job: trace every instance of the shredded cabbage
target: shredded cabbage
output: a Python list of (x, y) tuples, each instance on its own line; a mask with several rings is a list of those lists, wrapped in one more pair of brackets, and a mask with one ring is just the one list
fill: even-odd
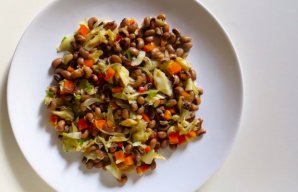
[(103, 51), (101, 50), (97, 50), (95, 51), (91, 54), (90, 55), (89, 57), (92, 59), (93, 59), (94, 62), (97, 62), (99, 58), (103, 53)]
[(143, 61), (146, 55), (147, 54), (143, 51), (140, 51), (136, 59), (133, 60), (131, 64), (132, 66), (136, 66), (140, 65)]
[(118, 64), (114, 66), (113, 67), (113, 68), (116, 72), (116, 78), (121, 80), (122, 84), (125, 86), (127, 86), (129, 82), (129, 71), (123, 66), (119, 64)]
[(74, 113), (69, 109), (65, 109), (67, 110), (59, 111), (52, 111), (52, 114), (56, 115), (63, 119), (68, 120), (73, 120), (74, 118)]
[(115, 178), (120, 180), (122, 176), (122, 174), (118, 167), (113, 163), (110, 165), (106, 166), (106, 168)]
[(187, 71), (191, 68), (191, 64), (186, 60), (180, 57), (176, 57), (176, 61), (181, 65), (183, 69)]
[(153, 75), (154, 81), (154, 83), (157, 89), (167, 95), (170, 96), (173, 94), (172, 89), (172, 85), (170, 81), (165, 74), (165, 73), (160, 70), (156, 68), (154, 71)]
[(186, 81), (185, 86), (186, 84), (185, 90), (187, 91), (191, 91), (192, 90), (196, 96), (197, 94), (198, 96), (199, 91), (197, 87), (191, 78), (188, 78)]
[(93, 104), (97, 102), (102, 102), (100, 99), (96, 98), (88, 98), (90, 99), (86, 99), (83, 103), (84, 106), (88, 107)]
[(70, 36), (64, 36), (61, 42), (59, 47), (57, 49), (58, 52), (66, 51), (70, 51), (72, 48), (72, 47), (71, 43), (74, 42), (74, 36), (72, 35), (68, 35)]
[(166, 158), (161, 155), (157, 153), (156, 153), (154, 149), (150, 150), (147, 154), (146, 152), (141, 158), (142, 161), (146, 164), (151, 164), (154, 158), (155, 159), (166, 160), (164, 159)]

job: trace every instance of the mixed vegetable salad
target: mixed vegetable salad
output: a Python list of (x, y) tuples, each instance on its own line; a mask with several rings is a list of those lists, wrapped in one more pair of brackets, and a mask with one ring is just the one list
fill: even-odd
[(192, 39), (184, 35), (174, 27), (171, 31), (167, 23), (165, 14), (161, 14), (156, 17), (146, 17), (140, 27), (134, 19), (123, 19), (118, 27), (117, 22), (103, 20), (93, 17), (81, 23), (73, 35), (65, 36), (57, 50), (62, 53), (64, 57), (53, 60), (52, 65), (54, 72), (54, 84), (47, 89), (45, 100), (45, 104), (51, 111), (50, 122), (57, 132), (66, 152), (74, 151), (83, 153), (83, 162), (87, 168), (102, 168), (110, 172), (123, 185), (127, 180), (126, 173), (135, 170), (140, 175), (156, 168), (156, 160), (166, 159), (158, 152), (160, 148), (170, 148), (175, 149), (178, 145), (186, 143), (204, 134), (205, 130), (202, 126), (202, 118), (195, 118), (195, 112), (198, 111), (203, 90), (195, 85), (196, 73), (186, 58), (188, 53), (192, 46)]

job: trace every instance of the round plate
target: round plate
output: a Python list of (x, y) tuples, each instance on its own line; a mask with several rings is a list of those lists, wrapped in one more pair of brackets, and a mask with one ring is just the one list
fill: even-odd
[[(16, 50), (11, 67), (8, 82), (8, 106), (10, 119), (16, 139), (25, 157), (37, 173), (57, 191), (136, 191), (193, 191), (202, 185), (215, 171), (223, 161), (227, 154), (235, 136), (240, 118), (242, 106), (242, 83), (240, 70), (235, 53), (230, 42), (222, 29), (212, 16), (200, 5), (194, 0), (153, 0), (149, 1), (143, 0), (64, 0), (53, 2), (38, 15), (30, 25), (24, 34)], [(59, 44), (64, 35), (73, 33), (81, 20), (93, 16), (115, 20), (119, 23), (123, 17), (136, 18), (140, 23), (145, 16), (154, 16), (164, 12), (171, 27), (176, 27), (186, 34), (192, 37), (194, 46), (188, 58), (198, 73), (197, 84), (204, 89), (203, 101), (198, 115), (204, 118), (204, 126), (207, 130), (207, 134), (200, 139), (180, 148), (165, 161), (157, 161), (157, 170), (141, 177), (131, 176), (125, 186), (120, 187), (110, 174), (102, 170), (85, 170), (80, 164), (80, 154), (62, 152), (60, 143), (52, 128), (48, 124), (48, 113), (46, 108), (43, 104), (46, 89), (52, 81), (51, 60), (58, 56), (55, 49)]]

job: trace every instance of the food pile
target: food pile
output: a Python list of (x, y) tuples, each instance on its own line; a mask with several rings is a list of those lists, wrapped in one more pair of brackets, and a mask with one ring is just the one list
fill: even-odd
[(102, 168), (109, 171), (123, 185), (127, 180), (126, 173), (135, 170), (140, 175), (156, 168), (156, 159), (166, 159), (158, 153), (159, 149), (169, 147), (173, 149), (202, 135), (206, 132), (202, 127), (202, 119), (194, 117), (199, 108), (203, 91), (195, 85), (196, 73), (186, 58), (192, 46), (192, 39), (184, 35), (174, 27), (171, 31), (166, 21), (166, 16), (162, 14), (156, 17), (146, 17), (140, 27), (134, 19), (123, 19), (118, 27), (117, 22), (103, 20), (93, 17), (81, 23), (79, 27), (73, 35), (65, 36), (57, 50), (63, 53), (63, 57), (53, 60), (52, 65), (54, 72), (54, 84), (48, 88), (44, 103), (51, 111), (50, 122), (57, 132), (61, 140), (65, 151), (74, 151), (83, 153), (83, 162), (87, 168)]

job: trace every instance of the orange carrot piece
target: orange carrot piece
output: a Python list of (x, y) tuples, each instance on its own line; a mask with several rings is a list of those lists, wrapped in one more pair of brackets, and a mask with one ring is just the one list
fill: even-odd
[(80, 35), (85, 36), (90, 32), (90, 29), (85, 25), (83, 25), (81, 24), (79, 29), (78, 32)]
[(191, 139), (196, 137), (197, 136), (195, 131), (191, 131), (187, 133), (186, 136), (187, 139)]
[(133, 165), (134, 163), (132, 156), (131, 155), (126, 157), (125, 158), (124, 164), (127, 166)]
[(124, 87), (119, 86), (118, 87), (114, 87), (111, 89), (112, 93), (118, 93), (122, 92), (123, 88)]
[(116, 150), (115, 155), (116, 161), (124, 161), (125, 159), (124, 152), (121, 150), (117, 151)]
[(148, 114), (147, 116), (144, 112), (142, 115), (142, 118), (145, 120), (143, 121), (150, 122), (150, 118), (148, 116)]
[(62, 90), (60, 92), (61, 94), (65, 94), (72, 93), (74, 91), (75, 87), (75, 85), (73, 81), (69, 80), (66, 80), (66, 78), (63, 82)]
[(52, 126), (56, 126), (58, 122), (58, 116), (54, 115), (51, 115), (50, 118), (50, 123)]
[(148, 153), (150, 150), (151, 152), (151, 148), (152, 147), (148, 146), (144, 148), (144, 151)]
[(86, 59), (88, 60), (84, 60), (84, 65), (88, 67), (92, 67), (94, 63), (95, 62), (91, 59)]
[(170, 110), (165, 110), (164, 117), (165, 120), (170, 120), (172, 116)]
[(145, 52), (149, 52), (155, 48), (156, 47), (154, 43), (152, 42), (150, 43), (145, 45), (143, 49)]
[(186, 97), (184, 98), (189, 98), (190, 96), (190, 94), (185, 91), (184, 90), (181, 94), (181, 96)]
[(114, 77), (116, 72), (115, 71), (114, 69), (110, 67), (110, 68), (106, 71), (105, 80), (109, 80)]
[(103, 129), (106, 123), (106, 120), (102, 120), (104, 119), (100, 120), (95, 120), (95, 124), (96, 128), (101, 129)]
[(175, 114), (176, 113), (176, 109), (174, 108), (168, 108), (168, 110), (172, 113), (170, 114)]
[(177, 62), (172, 62), (168, 65), (167, 69), (170, 74), (175, 74), (179, 73), (182, 69), (181, 65)]
[(67, 69), (67, 71), (72, 72), (74, 71), (74, 67), (73, 69), (70, 65)]
[(131, 25), (135, 23), (135, 20), (133, 19), (129, 19), (128, 21), (128, 25)]
[(168, 137), (169, 139), (169, 143), (172, 144), (178, 144), (179, 142), (179, 133), (175, 133), (177, 132), (173, 133), (170, 133)]

